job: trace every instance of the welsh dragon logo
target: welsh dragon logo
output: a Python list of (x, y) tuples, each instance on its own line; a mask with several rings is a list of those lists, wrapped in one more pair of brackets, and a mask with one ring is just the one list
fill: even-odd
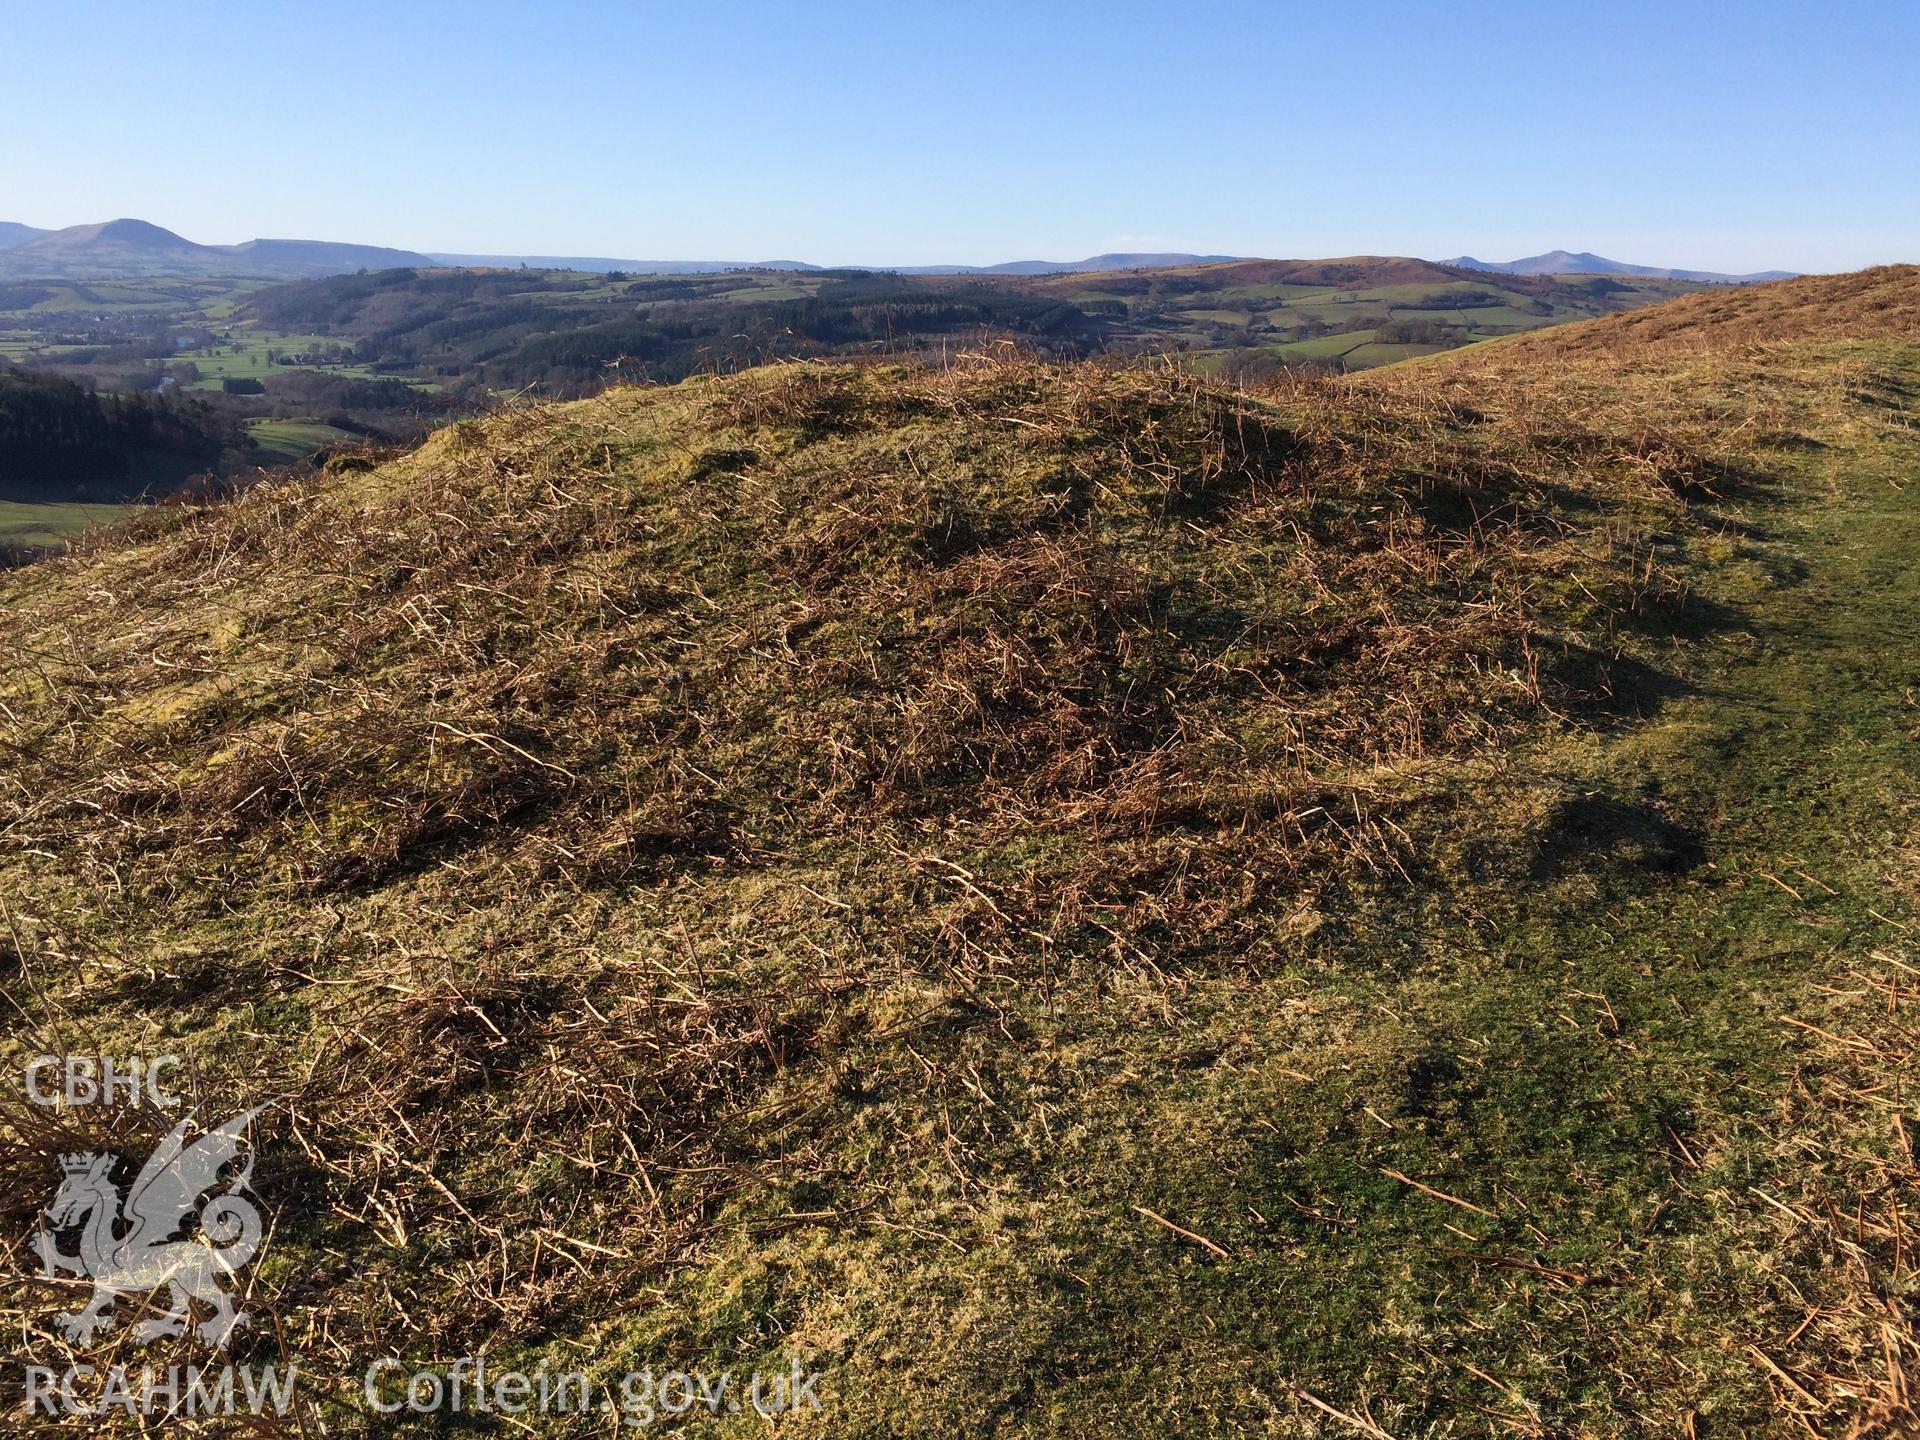
[[(223, 1182), (220, 1175), (237, 1157), (242, 1136), (256, 1108), (188, 1144), (186, 1120), (177, 1125), (145, 1163), (123, 1198), (112, 1177), (119, 1155), (88, 1151), (59, 1157), (64, 1178), (35, 1239), (44, 1274), (51, 1280), (65, 1273), (90, 1279), (95, 1289), (84, 1309), (55, 1317), (68, 1340), (87, 1345), (112, 1323), (111, 1312), (118, 1296), (169, 1292), (170, 1309), (134, 1327), (140, 1341), (185, 1334), (191, 1325), (198, 1337), (224, 1349), (235, 1331), (250, 1322), (219, 1284), (221, 1277), (233, 1278), (257, 1253), (262, 1233), (259, 1211), (244, 1195), (252, 1170), (252, 1153), (238, 1173)], [(62, 1254), (52, 1231), (80, 1227), (78, 1254)], [(190, 1306), (197, 1300), (215, 1313), (194, 1326)], [(197, 1203), (198, 1236), (184, 1235)]]

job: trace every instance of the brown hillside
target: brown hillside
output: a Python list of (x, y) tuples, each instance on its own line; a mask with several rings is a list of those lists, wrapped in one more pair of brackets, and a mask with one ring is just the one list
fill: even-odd
[(1314, 260), (1255, 261), (1229, 267), (1240, 284), (1336, 285), (1350, 289), (1414, 283), (1442, 283), (1459, 277), (1458, 272), (1430, 262), (1409, 257), (1356, 256)]
[[(1217, 288), (1251, 285), (1335, 286), (1348, 289), (1366, 289), (1380, 286), (1421, 283), (1440, 284), (1464, 278), (1473, 278), (1473, 274), (1409, 257), (1356, 256), (1325, 259), (1263, 259), (1178, 267), (1154, 272), (1158, 275), (1203, 275)], [(1068, 290), (1084, 288), (1088, 278), (1084, 273), (1047, 277), (1053, 288)], [(1503, 284), (1513, 277), (1500, 277)]]
[(1550, 356), (1631, 359), (1658, 354), (1676, 356), (1768, 341), (1907, 339), (1920, 338), (1920, 265), (1893, 265), (1848, 274), (1813, 276), (1749, 287), (1707, 291), (1645, 309), (1611, 315), (1585, 323), (1532, 333), (1498, 347), (1500, 359), (1536, 361)]
[[(345, 1343), (457, 1350), (616, 1322), (623, 1299), (689, 1272), (742, 1225), (820, 1209), (795, 1183), (864, 1207), (944, 1172), (945, 1075), (1021, 1059), (1066, 1017), (1136, 1046), (1130, 974), (1286, 972), (1314, 886), (1330, 875), (1391, 873), (1401, 841), (1380, 804), (1397, 769), (1476, 752), (1577, 697), (1608, 619), (1659, 601), (1633, 516), (1668, 513), (1694, 462), (1678, 442), (1666, 469), (1582, 454), (1577, 465), (1424, 396), (1370, 398), (1326, 383), (1263, 400), (1177, 374), (1012, 362), (917, 370), (789, 365), (455, 426), (405, 461), (255, 490), (229, 504), (156, 511), (68, 557), (0, 578), (0, 809), (0, 894), (16, 945), (62, 956), (59, 1027), (84, 1054), (134, 1046), (156, 1016), (221, 1096), (280, 1093), (287, 1152), (328, 1156), (326, 1185), (279, 1170), (260, 1181), (304, 1211), (306, 1270), (350, 1254), (359, 1273), (290, 1302)], [(502, 1305), (483, 1299), (502, 1272), (527, 1276), (542, 1232), (564, 1233), (615, 1265), (541, 1273)], [(372, 1217), (391, 1204), (446, 1257), (402, 1276)], [(1534, 615), (1572, 570), (1607, 609)], [(13, 1150), (12, 1195), (39, 1196), (52, 1155)], [(476, 1226), (405, 1162), (432, 1163)], [(404, 1334), (379, 1286), (406, 1290)], [(235, 1019), (264, 998), (277, 1019)]]

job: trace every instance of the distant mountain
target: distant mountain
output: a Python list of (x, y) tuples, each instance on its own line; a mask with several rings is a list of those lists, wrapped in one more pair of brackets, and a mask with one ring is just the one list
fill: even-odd
[(1437, 263), (1465, 269), (1514, 275), (1606, 274), (1682, 280), (1709, 283), (1749, 284), (1791, 278), (1798, 273), (1778, 270), (1739, 275), (1684, 269), (1651, 267), (1610, 260), (1592, 253), (1555, 250), (1544, 254), (1507, 262), (1485, 262), (1469, 256), (1462, 256)]
[[(987, 265), (942, 265), (831, 267), (795, 260), (644, 260), (607, 257), (416, 252), (377, 246), (292, 239), (258, 239), (231, 246), (201, 245), (146, 221), (122, 219), (50, 231), (14, 222), (0, 222), (0, 279), (93, 279), (174, 274), (295, 279), (392, 268), (519, 268), (650, 275), (697, 275), (739, 270), (816, 271), (827, 268), (886, 270), (905, 275), (1040, 276), (1153, 269), (1247, 261), (1248, 257), (1164, 252), (1105, 253), (1074, 261), (1020, 260)], [(1464, 270), (1520, 276), (1592, 274), (1739, 284), (1790, 278), (1794, 272), (1770, 271), (1747, 275), (1633, 265), (1585, 252), (1555, 251), (1514, 261), (1489, 263), (1466, 255), (1435, 263)]]
[(64, 262), (113, 265), (161, 261), (194, 264), (208, 249), (160, 227), (135, 219), (120, 219), (104, 223), (74, 226), (43, 234), (11, 249), (8, 261), (26, 264), (60, 264)]
[(1066, 262), (1033, 260), (1006, 262), (987, 266), (941, 265), (898, 267), (879, 267), (903, 274), (927, 274), (1043, 275), (1076, 272), (1106, 272), (1124, 270), (1167, 268), (1198, 264), (1219, 263), (1249, 258), (1236, 256), (1177, 253), (1107, 253), (1081, 260)]
[(49, 233), (45, 230), (15, 222), (0, 221), (0, 250), (10, 249)]
[(365, 269), (422, 268), (433, 265), (431, 257), (420, 253), (385, 247), (343, 243), (285, 239), (257, 239), (229, 247), (211, 247), (240, 258), (243, 262), (273, 267), (275, 271), (296, 270), (303, 275), (316, 277)]
[[(300, 240), (255, 240), (232, 246), (203, 246), (147, 221), (123, 219), (44, 232), (9, 222), (0, 231), (0, 276), (64, 279), (89, 279), (149, 275), (247, 276), (276, 279), (311, 278), (359, 270), (433, 265), (428, 257), (412, 252), (375, 247)], [(26, 233), (15, 242), (6, 239), (17, 231)]]
[(620, 272), (641, 275), (673, 275), (706, 274), (745, 269), (803, 271), (816, 271), (826, 267), (799, 261), (783, 260), (751, 261), (645, 260), (602, 257), (521, 255), (494, 255), (433, 252), (426, 258), (435, 265), (463, 268), (525, 268), (541, 270), (574, 270), (599, 273)]
[(227, 246), (198, 244), (156, 225), (134, 218), (48, 231), (12, 222), (0, 222), (0, 278), (81, 279), (170, 275), (220, 276), (298, 279), (393, 268), (521, 268), (643, 275), (691, 275), (743, 270), (811, 272), (829, 268), (884, 270), (907, 275), (970, 275), (1029, 276), (1163, 268), (1231, 261), (1246, 257), (1176, 253), (1108, 253), (1074, 261), (1021, 260), (989, 265), (856, 266), (832, 267), (796, 260), (644, 260), (607, 257), (416, 252), (375, 246), (290, 239), (258, 239)]
[(666, 261), (573, 256), (493, 255), (434, 252), (428, 258), (441, 265), (478, 268), (570, 269), (603, 273), (611, 271), (653, 275), (702, 274), (747, 269), (806, 272), (832, 268), (873, 270), (910, 275), (962, 275), (967, 274), (1024, 276), (1160, 268), (1227, 261), (1244, 257), (1174, 253), (1110, 253), (1070, 262), (1031, 260), (980, 266), (958, 264), (830, 266), (791, 260), (733, 261)]

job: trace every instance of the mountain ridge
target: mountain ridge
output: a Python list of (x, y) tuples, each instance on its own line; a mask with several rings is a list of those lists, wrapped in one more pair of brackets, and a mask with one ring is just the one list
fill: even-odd
[(1795, 278), (1799, 272), (1772, 270), (1747, 274), (1736, 274), (1679, 268), (1653, 267), (1612, 260), (1590, 252), (1573, 252), (1560, 249), (1507, 262), (1489, 262), (1465, 255), (1437, 262), (1457, 268), (1513, 275), (1607, 274), (1713, 283), (1748, 284)]
[(1180, 252), (1107, 252), (1076, 261), (1020, 260), (981, 266), (969, 265), (889, 266), (883, 268), (901, 274), (926, 274), (1039, 275), (1073, 273), (1090, 273), (1119, 270), (1174, 268), (1190, 265), (1223, 263), (1256, 258), (1221, 254), (1195, 254)]
[(5, 236), (34, 228), (0, 221), (0, 273), (86, 278), (155, 273), (250, 276), (280, 279), (313, 278), (365, 268), (390, 268), (431, 264), (427, 257), (414, 252), (336, 242), (260, 238), (229, 246), (205, 246), (150, 222), (124, 217), (114, 220), (32, 233), (16, 243), (5, 243)]
[(543, 255), (497, 255), (451, 252), (429, 252), (430, 259), (452, 267), (509, 268), (523, 264), (535, 269), (569, 269), (640, 274), (705, 274), (747, 269), (811, 272), (832, 269), (860, 270), (907, 275), (985, 275), (1030, 276), (1071, 273), (1090, 273), (1129, 269), (1151, 269), (1228, 262), (1252, 257), (1164, 252), (1141, 253), (1109, 252), (1072, 261), (1021, 260), (982, 265), (947, 263), (924, 265), (826, 265), (796, 260), (652, 260)]
[(18, 222), (8, 221), (0, 221), (0, 250), (11, 249), (50, 233), (43, 229)]
[(797, 260), (658, 260), (622, 259), (614, 257), (426, 252), (426, 258), (439, 267), (492, 269), (524, 267), (539, 270), (576, 270), (601, 273), (624, 273), (640, 275), (714, 274), (735, 270), (784, 270), (810, 272), (834, 268)]
[[(694, 275), (746, 270), (810, 272), (839, 268), (924, 276), (965, 275), (1020, 277), (1162, 269), (1229, 263), (1269, 263), (1263, 257), (1179, 252), (1105, 252), (1075, 260), (1014, 260), (990, 264), (824, 265), (798, 259), (738, 260), (650, 260), (595, 256), (424, 252), (381, 246), (287, 238), (258, 238), (232, 245), (203, 245), (150, 222), (123, 217), (112, 221), (46, 230), (12, 221), (0, 221), (0, 275), (47, 278), (106, 278), (116, 275), (175, 273), (293, 279), (393, 268), (522, 268), (645, 275)], [(1740, 275), (1694, 269), (1627, 264), (1588, 252), (1554, 251), (1510, 261), (1485, 261), (1469, 255), (1418, 263), (1474, 272), (1524, 276), (1591, 274), (1737, 284), (1792, 278), (1796, 272), (1776, 270)]]
[(127, 217), (51, 230), (0, 220), (0, 274), (41, 278), (105, 278), (112, 275), (180, 273), (290, 279), (317, 278), (364, 269), (421, 268), (521, 268), (652, 275), (694, 275), (746, 270), (813, 272), (829, 269), (871, 270), (911, 275), (969, 275), (1031, 276), (1164, 268), (1242, 260), (1250, 257), (1163, 252), (1108, 252), (1072, 261), (1018, 260), (986, 265), (824, 265), (797, 259), (735, 260), (651, 260), (596, 256), (422, 252), (382, 246), (288, 238), (258, 238), (232, 245), (204, 245), (150, 222)]

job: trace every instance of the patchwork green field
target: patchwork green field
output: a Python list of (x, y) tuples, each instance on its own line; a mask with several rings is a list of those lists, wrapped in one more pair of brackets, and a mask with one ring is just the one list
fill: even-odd
[[(230, 332), (220, 342), (182, 357), (197, 369), (199, 377), (186, 383), (188, 389), (217, 389), (226, 378), (246, 378), (260, 380), (292, 368), (354, 378), (373, 379), (377, 374), (371, 367), (343, 361), (309, 360), (298, 358), (337, 348), (340, 341), (329, 337), (280, 332), (240, 331)], [(281, 362), (292, 359), (291, 366)]]
[(504, 392), (590, 393), (614, 377), (668, 379), (782, 358), (926, 354), (997, 335), (1060, 356), (1174, 353), (1204, 372), (1239, 375), (1288, 365), (1357, 369), (1668, 298), (1693, 287), (1661, 281), (1488, 276), (1404, 259), (1361, 257), (1331, 262), (1235, 262), (1153, 271), (1041, 276), (899, 276), (839, 271), (629, 277), (562, 271), (382, 271), (288, 284), (202, 278), (0, 284), (0, 361), (56, 371), (107, 389), (174, 389), (203, 395), (314, 376), (336, 382), (400, 380), (424, 396), (445, 391), (483, 405)]
[(176, 382), (189, 389), (216, 390), (224, 378), (262, 379), (287, 370), (304, 368), (369, 379), (373, 371), (335, 358), (340, 339), (291, 330), (262, 329), (237, 320), (251, 299), (272, 283), (253, 279), (159, 279), (90, 282), (58, 281), (0, 283), (0, 361), (57, 369), (150, 369), (149, 389), (158, 384), (165, 366), (193, 365), (199, 376)]
[[(417, 440), (445, 411), (438, 378), (382, 375), (349, 337), (296, 325), (260, 325), (250, 307), (273, 286), (260, 280), (19, 281), (0, 285), (0, 378), (14, 377), (13, 398), (0, 412), (0, 473), (11, 497), (36, 501), (165, 496), (197, 475), (226, 479), (262, 465), (299, 464), (319, 450), (356, 434), (387, 443)], [(186, 464), (155, 456), (135, 425), (106, 438), (95, 412), (112, 398), (147, 401), (171, 438), (158, 449), (183, 453), (177, 436), (190, 431), (205, 439), (187, 446)], [(43, 382), (36, 404), (73, 414), (30, 416), (23, 386)], [(62, 382), (78, 386), (82, 397), (59, 397)]]

